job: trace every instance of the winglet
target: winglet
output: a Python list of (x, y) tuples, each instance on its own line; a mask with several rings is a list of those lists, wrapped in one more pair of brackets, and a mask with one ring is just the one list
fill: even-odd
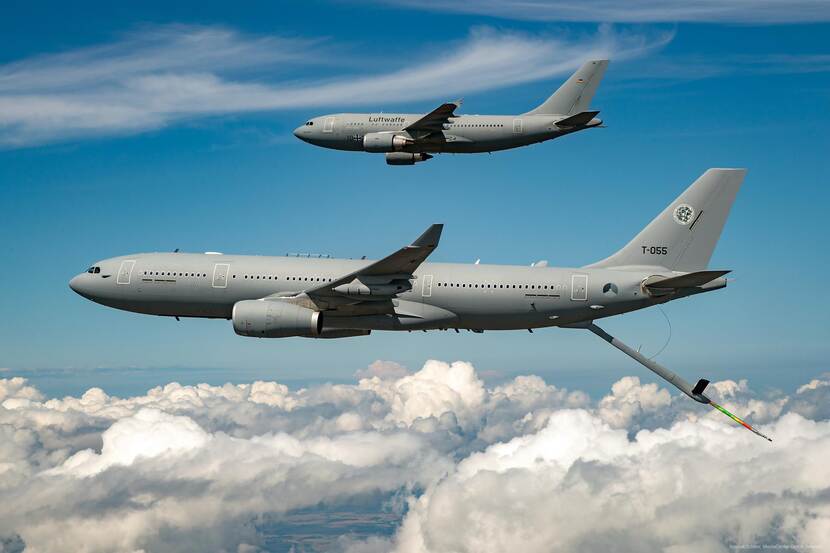
[(413, 247), (423, 247), (434, 248), (438, 245), (443, 228), (443, 224), (433, 224), (418, 238), (410, 245)]

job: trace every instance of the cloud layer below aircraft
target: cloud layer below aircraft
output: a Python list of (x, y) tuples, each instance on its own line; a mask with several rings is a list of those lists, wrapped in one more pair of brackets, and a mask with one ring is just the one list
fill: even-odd
[(115, 398), (94, 387), (80, 397), (48, 399), (21, 378), (0, 379), (0, 551), (24, 544), (34, 551), (256, 551), (265, 544), (257, 525), (298, 510), (359, 503), (362, 498), (380, 496), (402, 522), (393, 537), (341, 537), (331, 547), (350, 552), (527, 551), (632, 551), (655, 550), (718, 552), (754, 545), (825, 548), (830, 525), (830, 379), (815, 379), (789, 395), (758, 396), (743, 382), (715, 382), (709, 387), (716, 400), (755, 423), (776, 440), (768, 444), (712, 410), (631, 376), (622, 378), (597, 402), (581, 392), (558, 388), (535, 376), (522, 376), (488, 389), (469, 363), (430, 361), (414, 373), (394, 363), (379, 361), (362, 371), (355, 385), (322, 385), (293, 391), (275, 381), (220, 386), (167, 384), (138, 397)]

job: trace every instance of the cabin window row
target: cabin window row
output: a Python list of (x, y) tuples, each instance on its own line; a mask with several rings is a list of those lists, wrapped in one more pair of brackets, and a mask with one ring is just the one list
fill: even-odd
[(153, 271), (145, 271), (142, 273), (146, 276), (166, 276), (189, 277), (203, 278), (207, 277), (207, 273), (177, 272)]
[(440, 282), (436, 284), (439, 287), (474, 288), (491, 289), (530, 289), (561, 290), (565, 287), (561, 284), (552, 284), (548, 285), (536, 284), (484, 284), (450, 283)]
[[(322, 282), (330, 282), (334, 279), (325, 277), (285, 277), (285, 280), (290, 281), (299, 281)], [(238, 278), (252, 280), (278, 280), (280, 277), (273, 275), (253, 275), (246, 274), (242, 275)], [(233, 273), (232, 278), (236, 280), (237, 275)]]

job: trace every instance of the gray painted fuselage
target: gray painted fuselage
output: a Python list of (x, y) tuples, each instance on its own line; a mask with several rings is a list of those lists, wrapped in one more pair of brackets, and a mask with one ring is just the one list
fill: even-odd
[[(601, 119), (594, 119), (584, 126), (564, 130), (555, 124), (566, 115), (459, 115), (437, 135), (403, 147), (399, 151), (414, 153), (481, 153), (509, 149), (546, 141), (581, 130), (601, 125)], [(420, 119), (424, 114), (341, 113), (312, 118), (294, 131), (295, 136), (308, 143), (325, 148), (350, 151), (364, 151), (363, 138), (368, 133), (392, 133), (409, 137), (409, 133), (400, 130)]]
[[(641, 286), (643, 280), (655, 274), (654, 269), (635, 270), (581, 269), (425, 262), (413, 273), (412, 288), (393, 299), (394, 313), (363, 314), (352, 316), (347, 309), (326, 312), (325, 326), (335, 328), (390, 330), (450, 329), (495, 330), (523, 329), (565, 325), (597, 319), (647, 307), (668, 300), (647, 296)], [(371, 260), (172, 253), (151, 253), (112, 258), (97, 263), (101, 273), (82, 273), (71, 280), (71, 288), (88, 299), (110, 307), (146, 314), (185, 317), (230, 318), (235, 302), (277, 295), (292, 296), (370, 264)], [(725, 279), (719, 279), (702, 289), (670, 297), (674, 299), (690, 294), (724, 287)]]

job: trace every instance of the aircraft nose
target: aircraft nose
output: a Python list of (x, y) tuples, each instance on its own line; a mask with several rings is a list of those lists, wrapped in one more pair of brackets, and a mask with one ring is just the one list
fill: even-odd
[(69, 282), (69, 287), (75, 292), (85, 298), (89, 296), (89, 281), (88, 277), (86, 273), (82, 273), (72, 278)]
[(304, 135), (307, 133), (307, 129), (306, 129), (305, 125), (302, 125), (298, 127), (293, 131), (294, 136), (304, 141), (306, 140)]

